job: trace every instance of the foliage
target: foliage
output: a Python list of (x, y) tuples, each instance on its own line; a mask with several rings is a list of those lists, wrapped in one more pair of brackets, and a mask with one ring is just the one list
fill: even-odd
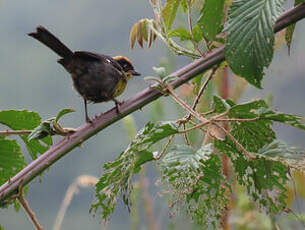
[(96, 186), (96, 202), (91, 206), (91, 210), (95, 212), (100, 208), (102, 208), (102, 215), (105, 219), (113, 212), (117, 202), (117, 196), (123, 196), (124, 203), (128, 206), (130, 205), (130, 201), (129, 197), (132, 187), (132, 179), (133, 175), (139, 172), (144, 163), (154, 160), (154, 154), (149, 150), (152, 145), (170, 135), (177, 133), (177, 128), (174, 122), (161, 122), (155, 123), (149, 122), (143, 129), (139, 131), (133, 140), (125, 151), (121, 153), (119, 157), (115, 161), (105, 164), (104, 167), (105, 173), (100, 179)]
[(228, 201), (225, 192), (230, 189), (228, 183), (227, 185), (222, 174), (222, 167), (220, 157), (213, 152), (211, 143), (207, 145), (202, 147), (196, 151), (196, 150), (189, 146), (178, 145), (174, 145), (170, 147), (167, 153), (160, 163), (162, 178), (165, 184), (170, 184), (168, 190), (172, 198), (172, 203), (186, 205), (187, 211), (200, 227), (207, 227), (211, 225), (215, 227), (219, 223), (218, 221), (225, 206)]
[(17, 173), (26, 165), (24, 157), (19, 146), (16, 141), (17, 140), (9, 140), (2, 138), (0, 138), (0, 185), (1, 185), (6, 182), (6, 181)]
[[(7, 111), (1, 111), (0, 114), (0, 124), (6, 125), (8, 127), (14, 130), (29, 130), (33, 129), (40, 124), (41, 119), (38, 113), (26, 111), (26, 110), (21, 111), (9, 110)], [(28, 135), (22, 135), (20, 136), (23, 141), (24, 141), (32, 159), (36, 159), (38, 154), (41, 154), (47, 150), (52, 143), (52, 141), (50, 137), (46, 138), (42, 140), (45, 144), (41, 144), (38, 140), (28, 141)]]
[[(304, 118), (300, 116), (273, 111), (263, 99), (242, 103), (218, 97), (211, 85), (218, 83), (210, 81), (217, 69), (225, 68), (216, 66), (213, 71), (204, 73), (195, 72), (197, 76), (186, 91), (187, 99), (194, 98), (192, 105), (174, 91), (172, 82), (180, 76), (184, 76), (194, 71), (181, 69), (178, 74), (168, 75), (164, 67), (153, 67), (159, 78), (153, 77), (148, 78), (157, 82), (152, 88), (168, 96), (188, 113), (175, 121), (158, 121), (165, 111), (160, 100), (155, 102), (152, 108), (152, 122), (148, 122), (136, 135), (135, 123), (132, 117), (126, 117), (123, 121), (129, 136), (134, 138), (125, 150), (115, 160), (104, 165), (104, 172), (96, 185), (96, 199), (89, 210), (95, 213), (100, 211), (103, 219), (107, 220), (113, 212), (120, 196), (128, 209), (137, 198), (131, 195), (135, 175), (140, 172), (143, 165), (149, 162), (158, 166), (160, 170), (160, 179), (164, 193), (169, 194), (172, 207), (185, 210), (193, 221), (203, 229), (220, 227), (228, 209), (234, 183), (243, 188), (254, 203), (271, 216), (282, 212), (287, 206), (287, 187), (291, 167), (300, 171), (305, 169), (304, 151), (288, 145), (278, 140), (273, 129), (273, 123), (282, 123), (305, 131)], [(194, 59), (202, 57), (225, 44), (223, 51), (227, 62), (232, 71), (257, 88), (261, 88), (264, 71), (270, 64), (273, 57), (274, 33), (273, 29), (277, 19), (283, 11), (284, 0), (218, 0), (193, 1), (189, 0), (165, 0), (150, 0), (155, 15), (154, 19), (141, 19), (130, 30), (130, 46), (134, 49), (136, 42), (143, 48), (145, 41), (149, 49), (158, 36), (176, 55), (183, 55)], [(70, 109), (64, 109), (56, 116), (42, 122), (38, 113), (26, 111), (0, 111), (0, 124), (14, 130), (22, 132), (20, 136), (29, 152), (32, 159), (45, 152), (52, 144), (51, 136), (56, 135), (66, 136), (76, 131), (70, 128), (62, 128), (58, 121), (64, 115), (74, 111)], [(0, 137), (0, 186), (26, 166), (25, 158), (17, 141), (7, 138), (9, 131), (4, 131)], [(286, 43), (290, 49), (295, 23), (286, 30)], [(225, 172), (225, 159), (232, 163), (232, 176)], [(177, 14), (185, 15), (185, 23), (176, 23)], [(190, 141), (191, 133), (195, 130), (198, 134), (197, 141)], [(196, 108), (199, 103), (207, 113), (200, 113)], [(200, 61), (195, 61), (194, 72), (198, 68)], [(207, 56), (206, 62), (212, 61), (213, 56)], [(183, 141), (175, 139), (178, 135), (183, 136)], [(296, 0), (295, 5), (305, 1)], [(207, 92), (209, 96), (201, 100)]]
[(206, 39), (210, 40), (214, 40), (219, 32), (221, 32), (222, 28), (222, 21), (224, 17), (224, 7), (225, 1), (223, 0), (218, 1), (210, 0), (206, 0), (203, 7), (201, 12), (201, 16), (198, 21), (197, 23), (203, 34)]

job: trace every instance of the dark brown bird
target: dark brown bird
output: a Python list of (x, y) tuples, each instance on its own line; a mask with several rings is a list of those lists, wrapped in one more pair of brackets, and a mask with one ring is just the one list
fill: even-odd
[(115, 102), (117, 112), (119, 113), (119, 105), (122, 103), (115, 99), (115, 98), (123, 93), (129, 80), (134, 76), (139, 76), (140, 74), (134, 70), (134, 68), (131, 62), (128, 58), (121, 56), (111, 57), (106, 55), (83, 51), (79, 51), (73, 52), (51, 33), (45, 28), (41, 26), (38, 26), (35, 32), (27, 34), (36, 39), (51, 49), (61, 57), (58, 61), (70, 74), (72, 78), (74, 86), (77, 91), (84, 99), (86, 121), (91, 122), (90, 118), (88, 117), (87, 106), (88, 101), (95, 103), (104, 102), (111, 100)]

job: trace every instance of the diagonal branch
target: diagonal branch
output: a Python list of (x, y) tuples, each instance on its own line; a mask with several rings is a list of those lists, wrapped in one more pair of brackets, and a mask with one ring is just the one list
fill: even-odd
[[(12, 195), (17, 193), (18, 187), (26, 185), (38, 175), (57, 161), (73, 149), (81, 144), (86, 140), (127, 115), (139, 109), (162, 96), (160, 92), (156, 90), (147, 88), (125, 102), (120, 108), (121, 115), (117, 115), (115, 108), (112, 109), (93, 120), (93, 124), (86, 124), (78, 128), (75, 133), (62, 139), (56, 144), (52, 146), (49, 150), (32, 162), (7, 182), (0, 187), (0, 205), (4, 203)], [(182, 68), (170, 75), (180, 77), (171, 84), (172, 88), (176, 88), (196, 76), (196, 75), (209, 69), (225, 60), (223, 52), (224, 47), (222, 47), (214, 51)], [(305, 3), (303, 3), (283, 14), (278, 20), (274, 28), (274, 32), (277, 32), (305, 17)]]

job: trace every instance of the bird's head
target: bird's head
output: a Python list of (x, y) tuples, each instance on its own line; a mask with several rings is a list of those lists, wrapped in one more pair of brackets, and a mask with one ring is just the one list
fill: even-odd
[(112, 58), (117, 61), (122, 68), (124, 72), (127, 77), (128, 81), (129, 80), (133, 77), (131, 76), (140, 76), (141, 74), (134, 70), (134, 68), (130, 60), (127, 58), (123, 56), (116, 56)]

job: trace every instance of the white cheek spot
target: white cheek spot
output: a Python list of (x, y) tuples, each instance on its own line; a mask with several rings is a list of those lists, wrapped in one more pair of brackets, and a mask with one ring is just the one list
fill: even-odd
[(107, 63), (111, 63), (112, 62), (108, 59), (106, 59)]

